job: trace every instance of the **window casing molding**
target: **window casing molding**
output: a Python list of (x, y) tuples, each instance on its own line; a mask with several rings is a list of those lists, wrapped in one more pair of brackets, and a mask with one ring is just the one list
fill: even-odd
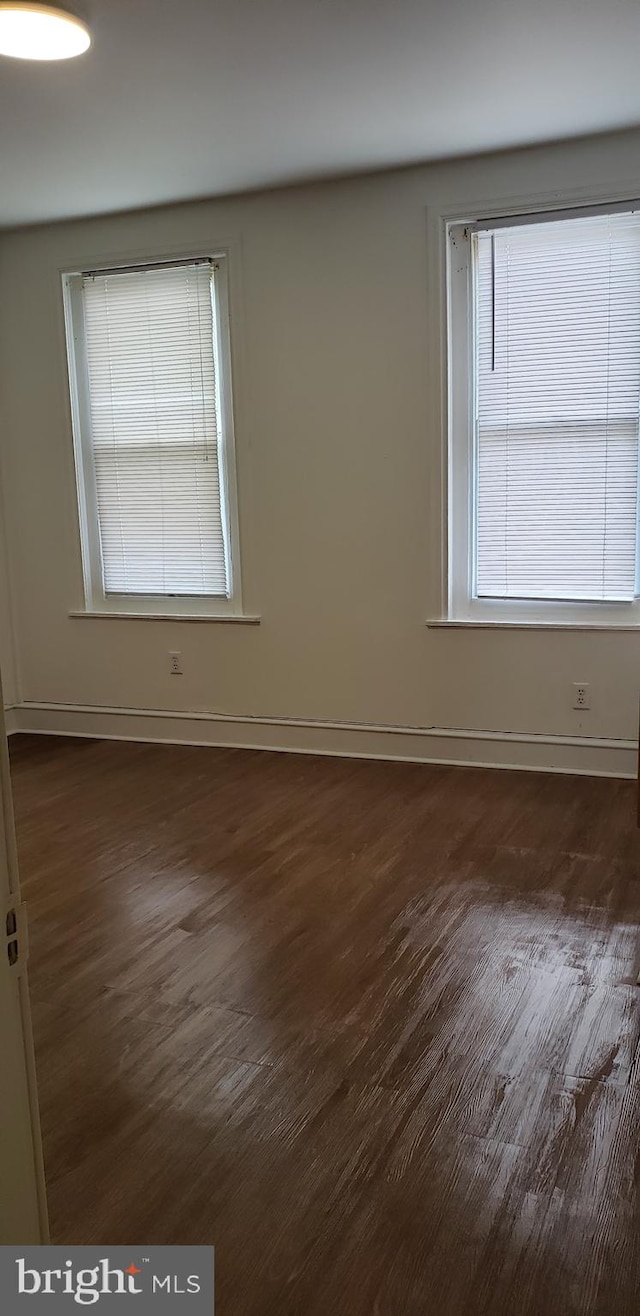
[(472, 272), (467, 248), (458, 250), (451, 244), (451, 232), (464, 226), (514, 224), (639, 208), (637, 181), (604, 189), (580, 189), (494, 199), (476, 198), (454, 204), (427, 208), (429, 315), (431, 327), (428, 367), (434, 436), (439, 435), (431, 450), (431, 543), (433, 570), (428, 622), (458, 625), (580, 627), (587, 629), (634, 629), (640, 626), (640, 598), (628, 603), (474, 598), (472, 546), (474, 483), (473, 369)]
[(134, 259), (99, 263), (102, 272), (180, 264), (204, 258), (215, 262), (214, 330), (216, 359), (219, 363), (219, 468), (223, 530), (229, 587), (227, 596), (122, 593), (108, 593), (104, 590), (94, 458), (92, 449), (82, 287), (83, 273), (89, 266), (73, 271), (61, 271), (73, 441), (84, 589), (84, 606), (87, 614), (148, 616), (244, 618), (242, 592), (232, 379), (228, 260), (226, 251), (199, 251), (193, 256), (174, 255), (146, 260)]

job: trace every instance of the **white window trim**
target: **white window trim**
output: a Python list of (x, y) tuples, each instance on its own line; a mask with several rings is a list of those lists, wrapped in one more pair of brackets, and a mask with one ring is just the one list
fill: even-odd
[[(460, 226), (506, 224), (638, 208), (637, 182), (606, 189), (579, 188), (559, 193), (487, 199), (480, 197), (456, 204), (427, 208), (428, 273), (430, 322), (436, 331), (429, 336), (428, 377), (433, 405), (433, 433), (441, 436), (431, 449), (431, 545), (433, 569), (428, 625), (435, 627), (484, 627), (610, 630), (635, 630), (640, 628), (640, 598), (628, 603), (473, 599), (471, 587), (473, 567), (470, 554), (472, 518), (472, 484), (469, 474), (473, 461), (473, 440), (471, 378), (472, 325), (469, 313), (471, 270), (467, 258), (454, 270), (450, 242), (450, 231)], [(452, 361), (456, 347), (464, 362)]]
[(246, 620), (248, 615), (243, 612), (233, 402), (227, 253), (219, 251), (145, 261), (111, 262), (99, 266), (102, 271), (187, 262), (192, 259), (211, 259), (215, 264), (216, 294), (214, 299), (217, 360), (220, 364), (219, 416), (219, 451), (221, 506), (229, 588), (227, 597), (207, 595), (177, 596), (149, 594), (105, 594), (103, 582), (95, 472), (91, 435), (82, 286), (83, 270), (62, 272), (64, 314), (84, 589), (85, 616), (134, 616), (138, 618), (194, 617), (227, 620)]

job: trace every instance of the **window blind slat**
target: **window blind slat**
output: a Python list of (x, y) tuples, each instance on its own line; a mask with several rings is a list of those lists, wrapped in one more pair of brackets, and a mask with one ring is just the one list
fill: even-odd
[(83, 278), (83, 300), (92, 448), (95, 474), (104, 587), (106, 594), (226, 596), (229, 588), (221, 493), (217, 387), (211, 262), (93, 275)]
[(636, 592), (636, 546), (640, 380), (640, 218), (632, 213), (500, 228), (474, 235), (476, 335), (476, 593), (478, 597), (632, 601)]

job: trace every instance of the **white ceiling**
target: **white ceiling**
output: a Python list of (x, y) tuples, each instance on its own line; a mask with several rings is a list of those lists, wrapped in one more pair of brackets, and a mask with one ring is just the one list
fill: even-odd
[(637, 0), (89, 0), (86, 12), (95, 37), (92, 49), (77, 60), (49, 65), (0, 58), (0, 225), (10, 225), (133, 207), (396, 164), (560, 138), (640, 123), (640, 5)]

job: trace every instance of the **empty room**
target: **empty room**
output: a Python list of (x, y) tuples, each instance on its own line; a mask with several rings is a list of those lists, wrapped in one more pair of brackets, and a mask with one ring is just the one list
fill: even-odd
[(80, 9), (0, 0), (0, 570), (2, 966), (0, 980), (0, 1306), (7, 1315), (107, 1303), (222, 1316), (636, 1316), (640, 1294), (640, 846), (637, 769), (640, 684), (640, 9), (629, 0), (442, 3), (426, 0), (90, 0)]

